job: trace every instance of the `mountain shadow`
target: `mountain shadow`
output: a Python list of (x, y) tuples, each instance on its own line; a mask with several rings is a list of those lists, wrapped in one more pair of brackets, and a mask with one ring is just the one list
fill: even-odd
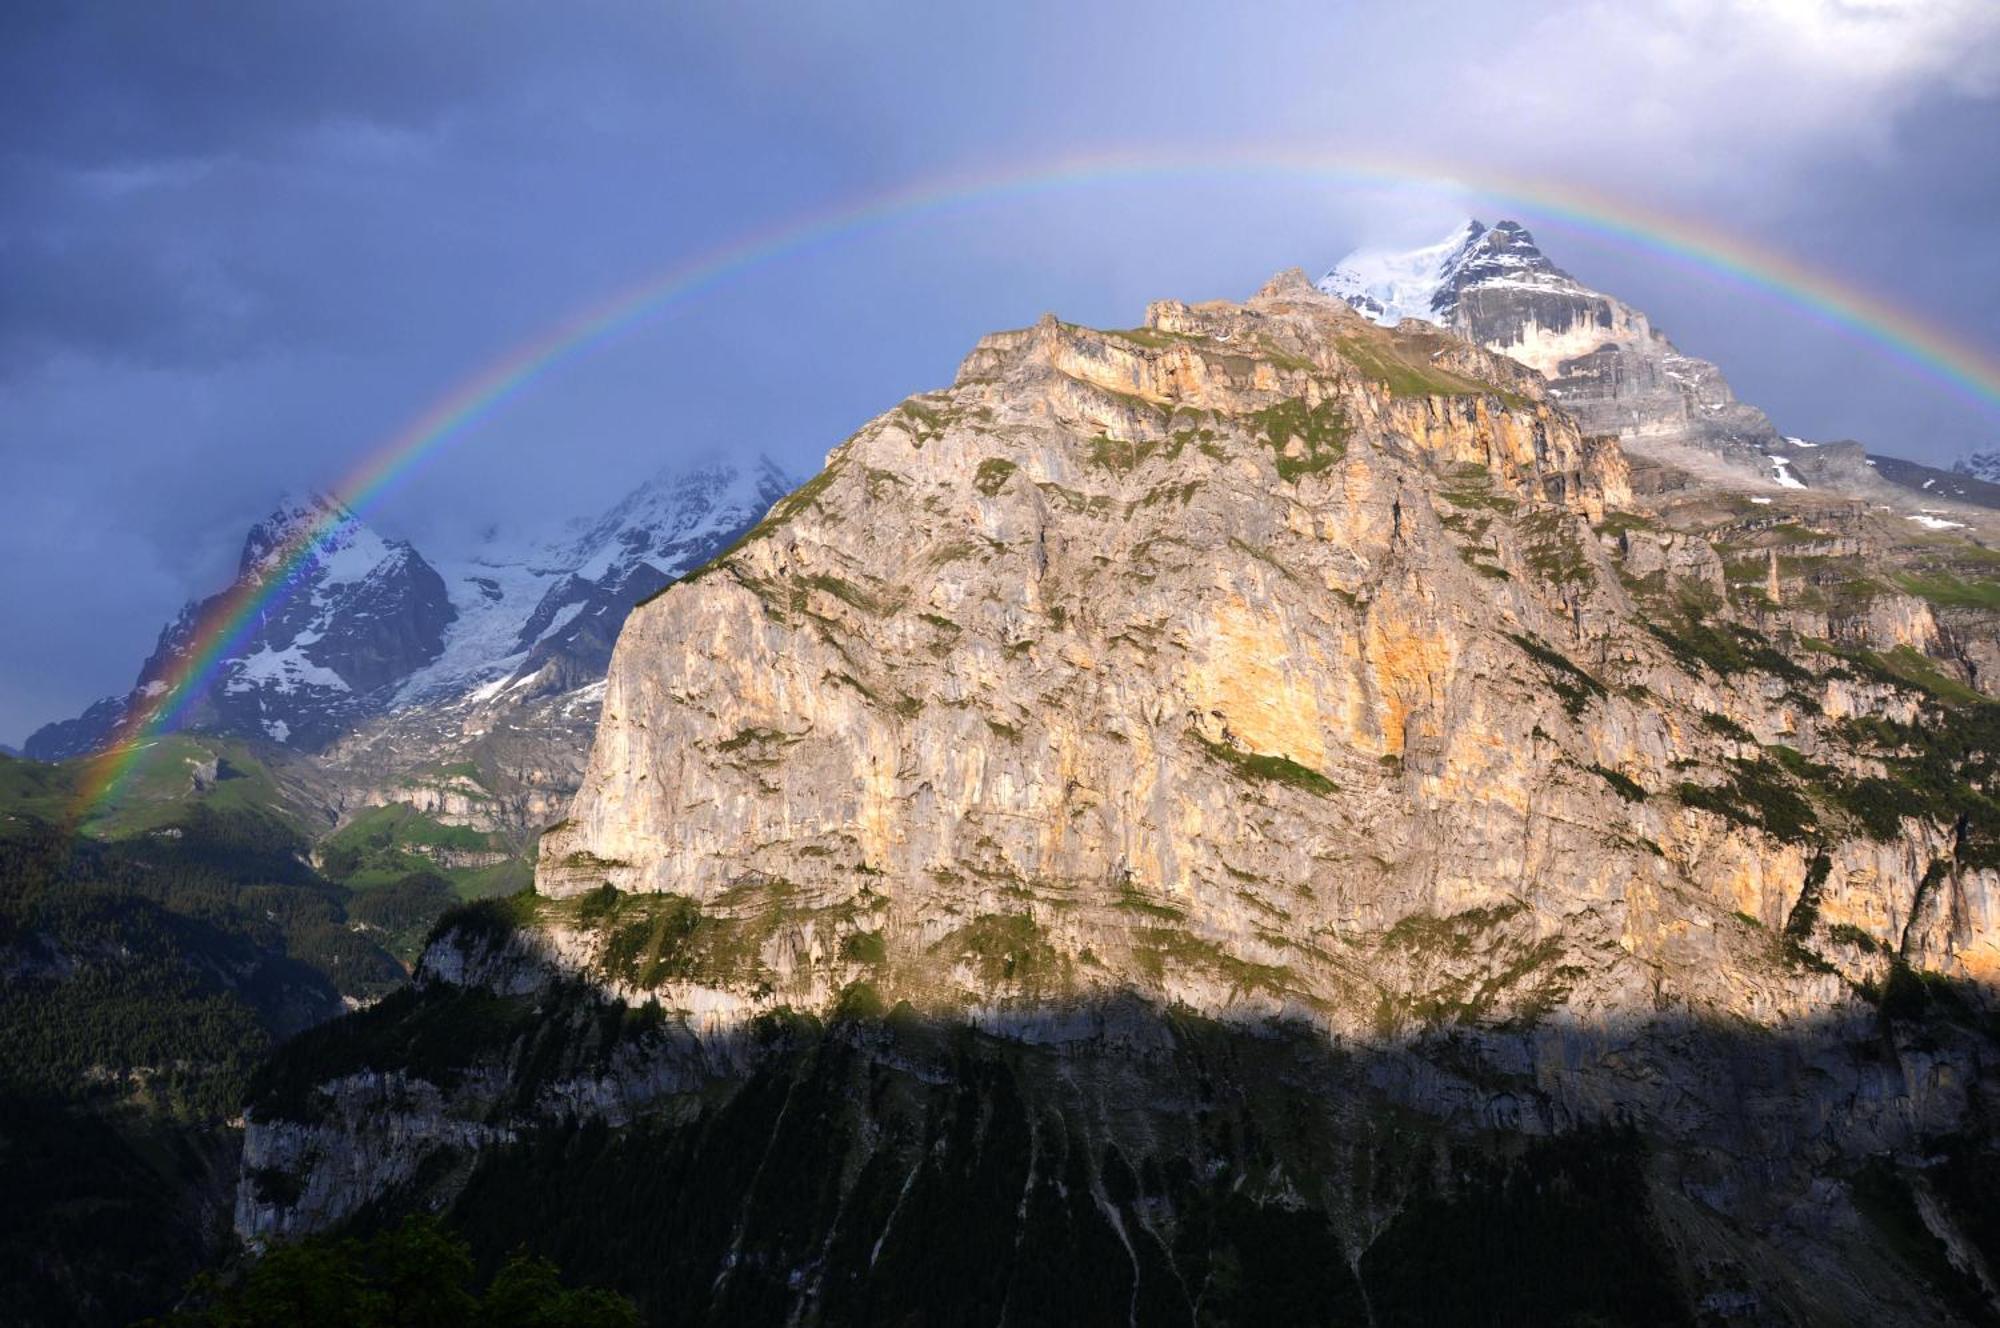
[[(1414, 1038), (1355, 1045), (1295, 1023), (1228, 1023), (1131, 997), (967, 1015), (883, 1009), (858, 989), (827, 1020), (785, 1012), (701, 1036), (654, 1005), (630, 1006), (575, 980), (462, 986), (435, 978), (287, 1044), (254, 1082), (238, 1230), (276, 1241), (306, 1230), (370, 1231), (430, 1211), (466, 1238), (485, 1273), (522, 1249), (635, 1300), (647, 1322), (685, 1324), (1418, 1324), (1993, 1323), (2000, 1228), (1990, 1196), (2000, 1165), (1989, 1123), (1995, 1044), (1991, 1022), (1956, 989), (1912, 977), (1862, 1017), (1779, 1031), (1683, 1018), (1586, 1027), (1442, 1028)], [(462, 917), (426, 969), (480, 970), (484, 937)]]

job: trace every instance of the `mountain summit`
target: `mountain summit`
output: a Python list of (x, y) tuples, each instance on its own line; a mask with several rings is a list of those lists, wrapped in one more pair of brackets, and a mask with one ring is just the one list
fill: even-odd
[(1558, 269), (1538, 250), (1526, 229), (1508, 220), (1490, 228), (1469, 218), (1439, 243), (1408, 251), (1356, 250), (1323, 276), (1317, 286), (1337, 296), (1386, 327), (1410, 317), (1451, 327), (1462, 291), (1473, 288), (1496, 289), (1505, 281), (1520, 286), (1565, 289), (1576, 286), (1572, 278)]
[[(490, 696), (519, 683), (515, 699), (566, 692), (600, 681), (618, 631), (632, 605), (715, 555), (759, 517), (789, 484), (774, 463), (762, 458), (747, 464), (716, 461), (666, 467), (568, 538), (514, 550), (489, 546), (470, 559), (433, 566), (407, 541), (386, 539), (332, 497), (315, 493), (283, 496), (246, 534), (235, 582), (223, 593), (189, 605), (163, 630), (131, 693), (99, 701), (77, 718), (45, 726), (28, 739), (26, 752), (39, 760), (57, 760), (88, 753), (112, 738), (126, 713), (167, 685), (219, 608), (283, 575), (288, 584), (258, 608), (255, 628), (219, 664), (216, 680), (181, 720), (181, 726), (264, 740), (316, 752), (378, 715)], [(299, 544), (319, 535), (303, 556)]]
[(1468, 219), (1437, 244), (1402, 252), (1363, 250), (1351, 254), (1321, 277), (1318, 286), (1386, 326), (1410, 317), (1438, 324), (1535, 369), (1550, 380), (1550, 392), (1588, 431), (1613, 434), (1628, 443), (1694, 447), (1719, 453), (1749, 470), (1776, 477), (1784, 471), (1772, 461), (1789, 447), (1763, 412), (1738, 401), (1715, 365), (1683, 354), (1639, 311), (1578, 281), (1547, 258), (1526, 228), (1509, 220), (1491, 226)]
[(456, 612), (440, 576), (407, 541), (386, 540), (337, 501), (321, 493), (283, 497), (246, 535), (235, 582), (226, 591), (189, 605), (164, 630), (128, 696), (99, 701), (77, 719), (46, 726), (27, 739), (26, 752), (49, 761), (87, 753), (113, 737), (125, 715), (177, 679), (191, 654), (206, 646), (200, 635), (247, 595), (257, 606), (249, 633), (218, 664), (215, 678), (182, 719), (182, 726), (255, 737), (310, 750), (318, 748), (380, 706), (401, 678), (438, 656)]

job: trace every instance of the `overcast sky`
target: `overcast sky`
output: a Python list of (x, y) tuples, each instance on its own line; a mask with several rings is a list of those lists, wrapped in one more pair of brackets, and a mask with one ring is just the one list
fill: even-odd
[[(226, 583), (246, 526), (285, 488), (333, 485), (451, 387), (570, 312), (731, 239), (914, 183), (1118, 148), (1221, 155), (1246, 144), (1453, 161), (1590, 189), (1715, 226), (1866, 288), (2000, 357), (2000, 3), (1777, 0), (1750, 8), (1704, 0), (1360, 5), (635, 3), (48, 4), (11, 0), (0, 11), (0, 740), (128, 687), (161, 625), (183, 601)], [(942, 384), (977, 335), (1054, 311), (1077, 322), (1129, 326), (1152, 298), (1242, 297), (1280, 267), (1324, 268), (1356, 244), (1433, 241), (1461, 214), (1520, 216), (1561, 266), (1643, 308), (1688, 352), (1712, 359), (1785, 430), (1939, 462), (2000, 439), (1996, 413), (1788, 306), (1562, 228), (1531, 210), (1450, 189), (1203, 174), (1006, 193), (840, 235), (745, 271), (547, 377), (383, 499), (368, 519), (437, 558), (459, 552), (482, 526), (526, 534), (597, 509), (657, 468), (697, 452), (766, 452), (803, 474), (858, 424), (911, 392)]]

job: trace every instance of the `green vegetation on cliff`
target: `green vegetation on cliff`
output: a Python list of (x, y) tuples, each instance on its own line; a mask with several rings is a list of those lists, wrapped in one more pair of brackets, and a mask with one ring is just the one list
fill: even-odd
[(1283, 784), (1319, 797), (1327, 797), (1339, 793), (1339, 786), (1322, 774), (1281, 755), (1246, 752), (1227, 743), (1215, 741), (1196, 731), (1193, 736), (1209, 755), (1234, 770), (1242, 778)]
[(265, 807), (195, 796), (148, 806), (149, 830), (106, 841), (77, 834), (29, 814), (53, 784), (64, 798), (69, 768), (6, 762), (7, 787), (0, 791), (0, 1081), (0, 1166), (9, 1196), (0, 1225), (0, 1317), (12, 1322), (120, 1324), (157, 1309), (224, 1238), (235, 1141), (228, 1124), (258, 1063), (282, 1038), (341, 1012), (341, 997), (378, 995), (403, 981), (402, 968), (353, 923), (348, 892), (318, 877), (303, 861), (304, 839)]
[(1353, 431), (1339, 402), (1328, 399), (1310, 406), (1304, 400), (1288, 399), (1253, 413), (1250, 418), (1262, 440), (1271, 448), (1280, 477), (1288, 482), (1326, 469), (1345, 455)]

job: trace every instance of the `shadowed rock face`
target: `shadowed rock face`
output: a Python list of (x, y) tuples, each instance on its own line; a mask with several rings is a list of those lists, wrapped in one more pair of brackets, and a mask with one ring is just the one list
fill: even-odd
[(962, 1019), (847, 1013), (827, 1024), (791, 1013), (700, 1038), (656, 1008), (608, 1004), (547, 956), (543, 939), (465, 921), (434, 943), (414, 991), (291, 1043), (253, 1089), (237, 1230), (261, 1239), (412, 1210), (443, 1212), (492, 1261), (524, 1245), (588, 1280), (633, 1294), (653, 1321), (765, 1324), (924, 1323), (1695, 1323), (1718, 1314), (1750, 1323), (1981, 1322), (1996, 1243), (1986, 1190), (2000, 1169), (1967, 1130), (1991, 1085), (1992, 1041), (1941, 1006), (1896, 1001), (1865, 1017), (1767, 1031), (1694, 1019), (1565, 1029), (1461, 1029), (1404, 1039), (1331, 1042), (1303, 1025), (1217, 1022), (1125, 997)]

